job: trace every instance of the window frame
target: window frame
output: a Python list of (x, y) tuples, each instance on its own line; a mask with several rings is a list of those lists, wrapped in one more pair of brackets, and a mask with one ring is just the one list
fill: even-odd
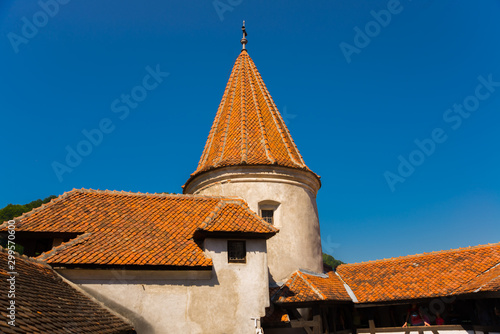
[[(245, 264), (247, 261), (246, 240), (227, 240), (227, 255), (228, 263), (234, 263)], [(233, 244), (242, 244), (243, 246), (243, 251), (242, 249), (243, 257), (241, 258), (231, 258), (231, 252), (235, 249), (231, 250), (231, 245), (235, 245)]]
[[(264, 207), (266, 208), (261, 208), (260, 213), (261, 213), (260, 216), (263, 220), (272, 225), (274, 225), (274, 219), (275, 209), (268, 207)], [(265, 217), (264, 214), (265, 210), (267, 212), (271, 212), (271, 216), (270, 217), (268, 216)], [(272, 218), (270, 219), (271, 221), (269, 222), (267, 218)]]
[(259, 215), (263, 220), (267, 222), (263, 215), (263, 211), (271, 211), (273, 212), (271, 225), (278, 227), (279, 223), (277, 218), (278, 210), (281, 204), (281, 203), (271, 200), (265, 200), (258, 203), (258, 211)]

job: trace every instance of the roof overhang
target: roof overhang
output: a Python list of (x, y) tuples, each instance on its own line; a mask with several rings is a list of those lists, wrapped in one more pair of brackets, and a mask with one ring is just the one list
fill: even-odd
[(194, 232), (193, 237), (196, 240), (202, 240), (207, 238), (224, 239), (268, 239), (274, 236), (277, 232), (264, 233), (246, 232), (223, 232), (219, 231), (215, 232), (211, 232), (199, 229)]
[(183, 194), (194, 194), (214, 184), (228, 182), (238, 182), (269, 181), (293, 184), (305, 188), (315, 194), (321, 187), (321, 182), (320, 177), (309, 169), (288, 167), (275, 164), (271, 165), (247, 165), (240, 165), (224, 166), (218, 167), (192, 174), (183, 187)]
[(79, 268), (57, 267), (53, 268), (61, 275), (72, 282), (79, 284), (164, 284), (169, 281), (175, 284), (176, 281), (184, 282), (187, 280), (210, 280), (212, 277), (212, 266), (208, 267), (194, 267), (188, 268), (184, 267), (164, 269), (124, 268)]

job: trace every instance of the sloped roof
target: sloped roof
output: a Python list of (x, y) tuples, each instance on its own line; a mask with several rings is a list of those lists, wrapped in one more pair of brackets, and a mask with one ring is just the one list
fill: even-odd
[(202, 155), (197, 168), (187, 183), (196, 175), (204, 171), (220, 167), (243, 165), (275, 165), (309, 170), (298, 150), (274, 102), (255, 65), (246, 50), (242, 50), (234, 65), (211, 129)]
[(406, 300), (468, 294), (470, 293), (500, 291), (500, 243), (414, 255), (362, 263), (340, 265), (336, 269), (338, 276), (332, 270), (324, 275), (312, 275), (299, 271), (295, 272), (279, 291), (273, 294), (272, 300), (277, 303), (288, 303), (318, 301), (342, 301), (351, 300), (357, 303), (367, 303)]
[(242, 201), (237, 201), (233, 202), (229, 201), (221, 201), (215, 210), (214, 218), (208, 220), (199, 227), (199, 229), (208, 232), (229, 232), (252, 233), (270, 233), (277, 230), (272, 225), (262, 224), (261, 217), (258, 216), (250, 210), (241, 210)]
[(133, 327), (86, 295), (69, 285), (46, 264), (39, 263), (25, 257), (15, 256), (15, 298), (15, 327), (8, 325), (7, 308), (11, 304), (7, 294), (10, 284), (7, 280), (10, 276), (8, 272), (8, 253), (3, 248), (0, 252), (0, 285), (2, 293), (0, 297), (0, 311), (2, 319), (0, 323), (0, 332), (5, 333), (101, 333), (116, 334), (135, 333)]
[(464, 285), (459, 288), (456, 292), (459, 293), (474, 293), (479, 292), (500, 291), (500, 264), (497, 264), (496, 266), (479, 275)]
[[(360, 303), (435, 297), (470, 292), (480, 287), (484, 282), (495, 282), (492, 277), (484, 276), (486, 272), (500, 263), (500, 243), (489, 245), (485, 245), (395, 258), (355, 264), (341, 265), (337, 267), (337, 271), (344, 281), (352, 290)], [(500, 273), (495, 269), (491, 274)], [(481, 275), (485, 280), (480, 279)]]
[(207, 258), (193, 238), (195, 231), (207, 228), (213, 232), (251, 233), (267, 239), (278, 231), (252, 212), (243, 200), (226, 198), (188, 195), (130, 193), (126, 192), (75, 189), (60, 196), (49, 203), (26, 214), (17, 219), (16, 229), (17, 233), (28, 232), (65, 232), (80, 233), (78, 237), (62, 244), (39, 257), (50, 264), (81, 265), (147, 265), (162, 266), (207, 267), (212, 265), (211, 259)]
[(277, 303), (291, 303), (317, 301), (351, 301), (351, 299), (345, 288), (340, 278), (332, 271), (322, 275), (310, 273), (303, 271), (296, 271), (272, 297), (272, 300)]

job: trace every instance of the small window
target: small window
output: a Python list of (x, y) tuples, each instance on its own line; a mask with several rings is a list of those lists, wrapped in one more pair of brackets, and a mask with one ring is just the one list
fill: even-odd
[(258, 205), (259, 213), (263, 220), (272, 225), (279, 227), (280, 223), (279, 218), (280, 216), (279, 211), (280, 203), (272, 200), (268, 200), (270, 199), (259, 202)]
[(246, 246), (245, 241), (236, 241), (232, 240), (234, 241), (228, 241), (228, 262), (231, 263), (246, 263)]
[(261, 215), (264, 221), (265, 220), (267, 223), (272, 224), (273, 224), (273, 220), (274, 210), (261, 210)]

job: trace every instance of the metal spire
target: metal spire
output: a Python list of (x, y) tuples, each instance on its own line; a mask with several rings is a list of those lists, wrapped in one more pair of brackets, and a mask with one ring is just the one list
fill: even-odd
[(243, 35), (243, 37), (240, 42), (241, 42), (242, 46), (242, 50), (246, 50), (247, 39), (246, 38), (247, 34), (245, 26), (245, 21), (243, 21), (242, 29)]

